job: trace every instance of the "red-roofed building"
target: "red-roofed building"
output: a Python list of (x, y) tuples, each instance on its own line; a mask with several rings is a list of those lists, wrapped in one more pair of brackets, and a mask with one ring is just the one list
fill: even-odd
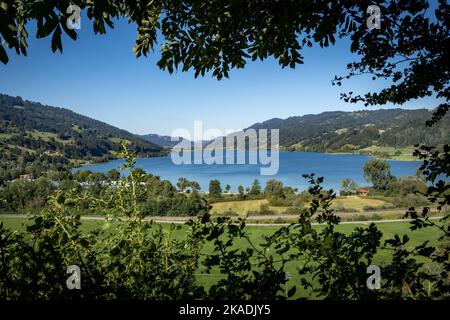
[(358, 195), (363, 196), (367, 196), (369, 192), (369, 190), (364, 188), (359, 188), (355, 190), (357, 194)]

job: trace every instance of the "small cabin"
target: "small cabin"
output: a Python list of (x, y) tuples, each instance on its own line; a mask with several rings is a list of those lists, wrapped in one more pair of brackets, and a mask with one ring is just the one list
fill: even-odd
[(369, 192), (369, 190), (364, 188), (359, 188), (355, 190), (357, 194), (357, 195), (362, 196), (367, 196)]

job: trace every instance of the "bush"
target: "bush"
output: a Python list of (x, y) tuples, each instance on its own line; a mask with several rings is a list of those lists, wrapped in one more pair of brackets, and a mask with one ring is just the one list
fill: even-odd
[(352, 221), (367, 221), (367, 215), (364, 215), (360, 214), (358, 215), (354, 215), (350, 216), (347, 220)]
[(363, 206), (363, 211), (372, 211), (377, 210), (377, 207), (368, 205), (364, 205), (366, 206)]
[(357, 212), (359, 211), (353, 208), (351, 208), (339, 207), (341, 206), (334, 208), (334, 211), (337, 212)]
[(219, 216), (229, 217), (232, 216), (238, 216), (240, 215), (236, 212), (230, 209), (229, 209), (224, 212), (217, 214)]
[(398, 207), (403, 207), (407, 208), (410, 207), (415, 207), (429, 205), (429, 203), (428, 199), (424, 196), (420, 194), (409, 194), (405, 196), (401, 196), (394, 198), (394, 204)]
[(262, 215), (275, 215), (276, 213), (275, 211), (271, 210), (270, 209), (269, 205), (267, 204), (262, 204), (260, 205), (259, 214)]
[(267, 197), (270, 206), (274, 206), (278, 207), (285, 206), (289, 206), (292, 204), (291, 201), (287, 200), (287, 199), (274, 196), (271, 196)]
[(273, 223), (280, 224), (287, 223), (285, 222), (287, 221), (282, 218), (279, 217), (275, 219)]
[(385, 204), (384, 204), (380, 206), (379, 206), (376, 208), (383, 209), (393, 209), (397, 207), (393, 204), (391, 203), (387, 203)]
[(380, 220), (384, 219), (378, 214), (366, 215), (368, 214), (361, 214), (357, 215), (354, 215), (348, 218), (349, 221), (362, 221)]
[(259, 210), (251, 210), (247, 211), (247, 216), (251, 216), (266, 215), (275, 215), (276, 213), (275, 211), (271, 210), (268, 204), (261, 204)]
[(283, 210), (283, 214), (287, 214), (298, 215), (301, 213), (302, 209), (297, 207), (288, 207), (284, 212)]

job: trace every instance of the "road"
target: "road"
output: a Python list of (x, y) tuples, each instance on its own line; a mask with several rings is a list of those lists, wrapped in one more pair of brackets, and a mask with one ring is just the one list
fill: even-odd
[[(183, 224), (188, 221), (190, 217), (159, 217), (155, 216), (153, 217), (148, 217), (144, 218), (144, 221), (153, 221), (157, 223), (164, 223)], [(382, 220), (354, 221), (343, 221), (339, 224), (361, 224), (382, 223), (405, 222), (409, 222), (413, 219), (384, 219)], [(289, 218), (290, 219), (297, 217), (294, 215), (271, 215), (269, 216), (251, 216), (246, 218), (246, 221), (268, 219), (282, 218), (283, 219)], [(108, 217), (100, 216), (82, 216), (80, 220), (91, 221), (105, 221)], [(290, 224), (288, 223), (250, 223), (245, 224), (251, 226), (285, 226)], [(29, 217), (29, 216), (21, 214), (1, 214), (0, 219), (7, 218), (15, 218), (13, 219), (21, 218), (25, 219)], [(429, 219), (434, 220), (438, 220), (442, 218), (442, 216), (436, 216)], [(312, 223), (312, 225), (321, 225), (318, 223)], [(237, 217), (231, 217), (234, 218), (239, 218)]]

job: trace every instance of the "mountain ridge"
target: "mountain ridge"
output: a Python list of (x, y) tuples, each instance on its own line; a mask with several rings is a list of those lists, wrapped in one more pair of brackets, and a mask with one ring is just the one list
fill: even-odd
[[(425, 126), (425, 122), (431, 117), (433, 111), (426, 109), (412, 109), (392, 108), (394, 109), (361, 110), (348, 112), (344, 111), (328, 111), (317, 114), (309, 114), (301, 116), (292, 116), (284, 119), (274, 118), (253, 124), (243, 130), (252, 129), (279, 129), (279, 146), (282, 150), (291, 151), (310, 151), (317, 152), (365, 154), (385, 158), (400, 160), (413, 160), (412, 155), (415, 144), (441, 145), (445, 143), (450, 135), (450, 122), (445, 119), (438, 125), (431, 130)], [(227, 140), (240, 135), (240, 133), (235, 133), (223, 138)], [(214, 147), (213, 143), (208, 147)]]
[(0, 147), (2, 164), (0, 168), (6, 172), (13, 167), (17, 172), (30, 173), (32, 166), (36, 172), (51, 168), (58, 169), (68, 168), (85, 163), (103, 162), (116, 158), (117, 152), (121, 150), (121, 142), (125, 140), (129, 143), (129, 149), (141, 156), (157, 156), (162, 152), (163, 148), (142, 139), (127, 131), (77, 113), (65, 108), (49, 106), (43, 104), (4, 94), (0, 94)]

